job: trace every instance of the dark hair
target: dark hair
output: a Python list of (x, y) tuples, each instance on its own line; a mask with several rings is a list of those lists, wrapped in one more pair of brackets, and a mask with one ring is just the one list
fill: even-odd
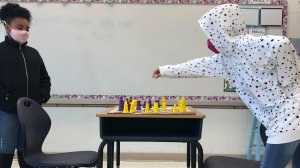
[(27, 20), (30, 22), (32, 18), (31, 17), (30, 11), (25, 8), (21, 7), (19, 4), (11, 3), (7, 3), (7, 4), (1, 7), (0, 12), (0, 19), (8, 24), (10, 24), (12, 20), (16, 18), (17, 17), (23, 18)]

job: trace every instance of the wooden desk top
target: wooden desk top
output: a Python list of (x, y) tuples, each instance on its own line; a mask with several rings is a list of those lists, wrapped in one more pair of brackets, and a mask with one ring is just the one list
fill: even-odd
[(103, 112), (99, 113), (96, 114), (97, 117), (102, 118), (174, 118), (191, 119), (202, 119), (206, 117), (205, 115), (204, 115), (200, 112), (196, 110), (191, 107), (186, 107), (188, 108), (192, 111), (194, 111), (197, 113), (195, 114), (159, 114), (109, 114), (110, 111), (116, 108), (117, 107), (112, 107), (114, 108), (110, 108)]

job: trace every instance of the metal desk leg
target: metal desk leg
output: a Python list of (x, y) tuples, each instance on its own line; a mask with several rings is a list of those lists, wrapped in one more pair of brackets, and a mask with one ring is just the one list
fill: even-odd
[(114, 166), (114, 143), (112, 140), (111, 145), (111, 155), (110, 153), (111, 161), (111, 168), (115, 167)]
[(195, 142), (195, 145), (198, 150), (198, 168), (203, 168), (203, 149), (200, 143), (199, 142)]
[(108, 156), (107, 161), (107, 168), (113, 168), (114, 158), (114, 141), (108, 141), (108, 148), (107, 150), (108, 154), (107, 158)]
[(116, 164), (117, 168), (120, 168), (120, 141), (117, 141), (116, 144)]
[(190, 160), (191, 149), (190, 151), (191, 147), (191, 143), (189, 142), (187, 142), (187, 168), (190, 168), (190, 164), (191, 158)]
[(99, 158), (98, 163), (98, 168), (103, 168), (103, 150), (105, 146), (107, 143), (104, 139), (99, 146), (98, 151), (98, 160)]
[(191, 142), (191, 168), (196, 168), (196, 149), (195, 142)]

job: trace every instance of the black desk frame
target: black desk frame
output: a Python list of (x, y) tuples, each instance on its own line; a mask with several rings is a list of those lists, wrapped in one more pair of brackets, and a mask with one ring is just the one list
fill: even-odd
[(187, 143), (187, 156), (188, 160), (187, 164), (189, 167), (189, 158), (191, 158), (191, 168), (196, 168), (196, 156), (198, 150), (198, 167), (203, 167), (203, 150), (201, 145), (198, 141), (201, 139), (203, 118), (140, 118), (106, 117), (100, 117), (99, 120), (100, 132), (100, 136), (103, 141), (102, 142), (99, 147), (99, 168), (103, 168), (103, 150), (105, 145), (107, 145), (107, 168), (113, 168), (114, 158), (114, 142), (117, 142), (117, 166), (121, 165), (120, 164), (120, 141), (135, 142), (183, 142)]

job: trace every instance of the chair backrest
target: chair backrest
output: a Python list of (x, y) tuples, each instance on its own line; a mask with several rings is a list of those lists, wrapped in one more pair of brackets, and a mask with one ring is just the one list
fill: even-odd
[(17, 105), (17, 109), (18, 115), (20, 122), (22, 134), (23, 146), (24, 150), (22, 152), (25, 160), (26, 160), (26, 156), (31, 155), (37, 154), (42, 152), (42, 146), (45, 139), (50, 129), (51, 125), (51, 120), (50, 118), (44, 109), (37, 103), (31, 99), (22, 97), (18, 100)]

